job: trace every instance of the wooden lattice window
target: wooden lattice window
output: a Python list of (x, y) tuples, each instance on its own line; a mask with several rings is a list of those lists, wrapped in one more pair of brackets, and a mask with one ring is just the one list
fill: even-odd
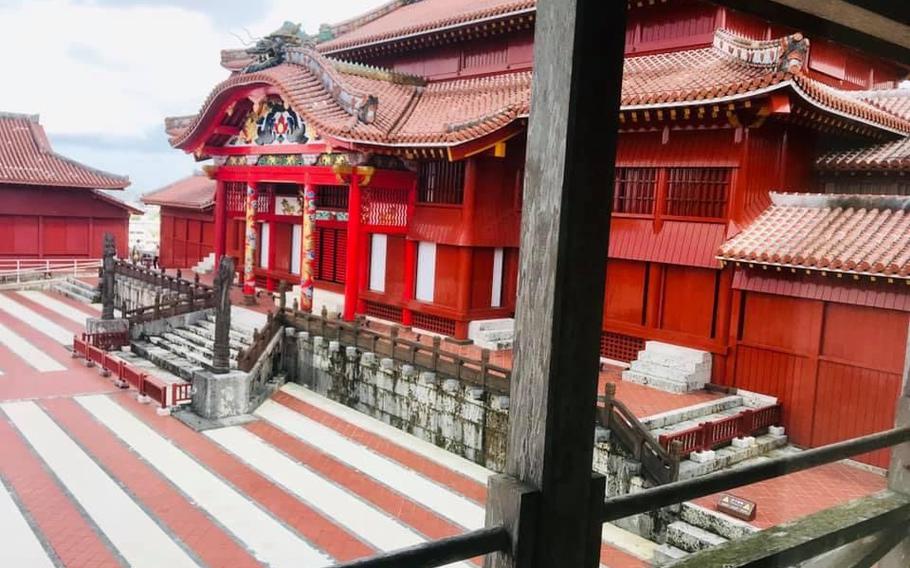
[(318, 209), (337, 209), (348, 210), (349, 188), (345, 185), (321, 185), (316, 187), (316, 203)]
[(443, 204), (461, 204), (463, 200), (465, 162), (451, 162), (442, 160), (420, 162), (418, 173), (418, 201), (422, 203)]
[(613, 213), (649, 214), (653, 214), (657, 185), (657, 168), (642, 168), (620, 167), (615, 169), (615, 184), (613, 206)]
[(315, 237), (315, 261), (314, 274), (316, 280), (343, 284), (345, 280), (347, 241), (347, 229), (341, 229), (317, 227)]
[(370, 301), (364, 301), (365, 311), (365, 315), (388, 321), (396, 322), (400, 323), (402, 320), (402, 308), (382, 303)]
[(697, 217), (710, 218), (723, 218), (725, 214), (732, 176), (732, 168), (668, 168), (667, 177), (666, 215), (671, 216)]
[(451, 319), (424, 313), (413, 312), (413, 327), (423, 330), (448, 336), (454, 336), (455, 332), (455, 321)]
[(600, 353), (602, 357), (627, 363), (637, 359), (639, 351), (645, 349), (645, 341), (637, 337), (616, 333), (603, 331), (601, 335)]
[(240, 212), (244, 212), (246, 208), (246, 184), (239, 182), (225, 182), (225, 191), (227, 202), (227, 211), (233, 213)]

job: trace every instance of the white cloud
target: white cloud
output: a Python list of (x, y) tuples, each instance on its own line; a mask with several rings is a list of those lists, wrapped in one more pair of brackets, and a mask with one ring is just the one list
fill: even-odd
[(152, 128), (162, 129), (163, 116), (195, 110), (215, 83), (223, 79), (226, 73), (218, 65), (220, 48), (233, 40), (229, 35), (218, 31), (206, 15), (176, 7), (140, 5), (121, 7), (102, 6), (65, 0), (30, 0), (14, 7), (0, 8), (0, 20), (3, 24), (0, 36), (0, 52), (10, 55), (4, 62), (6, 76), (18, 78), (15, 85), (5, 85), (0, 92), (0, 110), (40, 113), (44, 124), (52, 134), (94, 134), (110, 137), (142, 137)]

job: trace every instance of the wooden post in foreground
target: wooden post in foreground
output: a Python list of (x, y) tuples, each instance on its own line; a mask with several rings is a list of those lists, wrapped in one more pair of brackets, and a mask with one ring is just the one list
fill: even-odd
[(509, 443), (505, 475), (491, 479), (487, 510), (487, 526), (504, 523), (513, 540), (513, 553), (488, 555), (486, 567), (539, 567), (592, 568), (598, 565), (605, 478), (592, 474), (596, 392), (599, 367), (599, 351), (621, 83), (626, 3), (597, 0), (541, 0), (537, 6), (531, 112), (528, 136), (521, 235), (519, 291), (516, 312), (516, 343), (511, 388)]

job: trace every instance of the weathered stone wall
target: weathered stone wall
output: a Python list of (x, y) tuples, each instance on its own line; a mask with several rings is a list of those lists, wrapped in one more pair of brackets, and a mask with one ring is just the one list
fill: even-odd
[(354, 348), (341, 346), (338, 342), (301, 332), (296, 334), (297, 351), (296, 360), (286, 359), (289, 376), (317, 392), (495, 471), (503, 471), (508, 424), (508, 397), (492, 395), (474, 386), (466, 386), (454, 379), (439, 377), (434, 373)]
[(125, 305), (128, 310), (155, 305), (156, 295), (160, 295), (158, 300), (163, 303), (178, 297), (178, 292), (163, 289), (148, 283), (143, 282), (137, 279), (116, 275), (114, 290), (114, 305), (116, 309), (120, 309)]

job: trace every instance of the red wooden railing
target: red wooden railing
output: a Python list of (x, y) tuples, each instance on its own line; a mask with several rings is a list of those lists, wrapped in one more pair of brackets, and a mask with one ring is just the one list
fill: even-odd
[(82, 339), (86, 344), (94, 346), (106, 351), (113, 350), (129, 344), (129, 334), (127, 330), (120, 332), (82, 333)]
[(710, 450), (716, 447), (729, 442), (738, 437), (748, 436), (772, 426), (779, 421), (780, 413), (780, 405), (772, 405), (757, 409), (746, 409), (738, 414), (721, 419), (702, 423), (695, 427), (673, 433), (659, 436), (659, 443), (664, 449), (669, 449), (671, 443), (678, 440), (681, 445), (681, 455), (686, 456), (693, 452)]
[(92, 365), (97, 365), (101, 373), (105, 376), (109, 376), (136, 389), (140, 395), (146, 396), (155, 401), (163, 408), (190, 403), (192, 396), (192, 385), (188, 383), (168, 383), (157, 377), (143, 372), (112, 354), (97, 346), (91, 344), (83, 337), (73, 336), (73, 356), (83, 358)]

